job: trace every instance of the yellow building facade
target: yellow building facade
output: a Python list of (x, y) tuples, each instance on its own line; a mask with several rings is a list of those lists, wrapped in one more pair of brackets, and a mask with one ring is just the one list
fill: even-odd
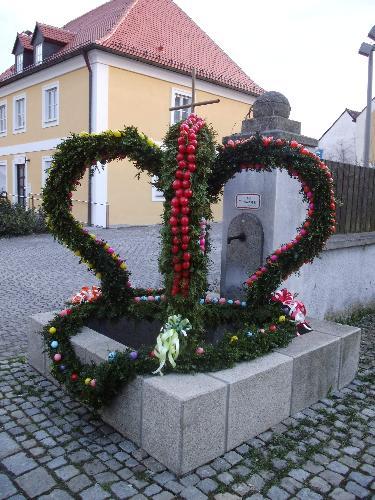
[[(170, 112), (168, 107), (185, 102), (191, 97), (190, 76), (101, 50), (94, 49), (24, 76), (0, 87), (0, 108), (5, 105), (6, 128), (0, 135), (0, 191), (5, 190), (12, 202), (21, 202), (28, 206), (39, 206), (48, 167), (57, 145), (72, 132), (90, 131), (98, 132), (108, 129), (118, 129), (130, 125), (136, 126), (156, 142), (161, 142), (169, 126), (183, 117), (182, 112)], [(130, 224), (140, 225), (158, 223), (162, 209), (162, 193), (158, 193), (151, 185), (149, 176), (142, 175), (140, 180), (135, 178), (136, 170), (128, 161), (114, 162), (95, 174), (92, 180), (91, 193), (92, 208), (91, 223), (100, 226)], [(218, 133), (217, 140), (238, 130), (256, 96), (198, 79), (196, 87), (196, 97), (198, 101), (219, 98), (221, 103), (199, 108), (195, 110), (210, 123)], [(74, 213), (81, 222), (88, 222), (88, 182), (86, 177), (74, 195)], [(221, 203), (214, 207), (215, 220), (221, 220)]]

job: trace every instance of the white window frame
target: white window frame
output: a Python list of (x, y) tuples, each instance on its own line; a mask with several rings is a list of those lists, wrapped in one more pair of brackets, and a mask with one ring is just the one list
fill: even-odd
[[(176, 95), (182, 95), (182, 96), (190, 99), (191, 101), (192, 96), (191, 92), (177, 88), (172, 88), (171, 97), (171, 107), (175, 107), (175, 99)], [(176, 123), (178, 123), (174, 121), (174, 115), (175, 111), (171, 111), (170, 118), (170, 124), (172, 125)]]
[(36, 44), (34, 50), (34, 64), (37, 65), (41, 64), (43, 60), (43, 42), (39, 42), (41, 43)]
[(52, 156), (44, 156), (42, 157), (41, 172), (41, 186), (42, 190), (45, 186), (45, 183), (47, 179), (48, 175), (46, 171), (46, 164), (52, 162), (53, 158)]
[[(27, 126), (26, 128), (27, 118), (27, 103), (26, 94), (24, 93), (20, 94), (13, 97), (13, 133), (15, 134), (22, 133), (26, 132)], [(24, 124), (23, 128), (16, 128), (16, 101), (21, 100), (19, 99), (24, 99)]]
[[(60, 101), (59, 82), (54, 82), (42, 87), (42, 127), (44, 128), (51, 127), (59, 125), (59, 115)], [(56, 88), (56, 119), (50, 120), (46, 119), (47, 107), (46, 99), (48, 95), (48, 91), (55, 88)]]
[[(0, 168), (5, 167), (5, 190), (7, 193), (8, 189), (8, 178), (7, 165), (7, 161), (5, 160), (0, 160)], [(0, 185), (0, 195), (2, 191)]]
[(18, 74), (22, 72), (23, 70), (23, 58), (24, 54), (22, 53), (16, 55), (16, 73)]
[(1, 131), (0, 129), (0, 137), (3, 137), (7, 135), (7, 102), (6, 100), (2, 100), (1, 102), (0, 100), (0, 107), (5, 106), (5, 130)]

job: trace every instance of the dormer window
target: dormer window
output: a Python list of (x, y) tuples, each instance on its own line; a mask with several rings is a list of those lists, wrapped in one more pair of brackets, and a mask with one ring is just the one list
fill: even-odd
[(23, 53), (16, 55), (16, 72), (19, 73), (23, 71)]
[(35, 59), (35, 63), (36, 65), (41, 64), (43, 59), (42, 52), (43, 44), (41, 43), (37, 43), (39, 44), (35, 45), (35, 55), (34, 53)]

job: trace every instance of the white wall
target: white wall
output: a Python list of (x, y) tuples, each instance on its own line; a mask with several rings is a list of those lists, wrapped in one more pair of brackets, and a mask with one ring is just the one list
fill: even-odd
[[(319, 258), (315, 259), (313, 263), (305, 265), (300, 269), (299, 275), (294, 275), (284, 282), (282, 286), (287, 288), (291, 291), (298, 293), (298, 297), (306, 306), (308, 315), (315, 318), (321, 319), (328, 315), (332, 316), (349, 313), (357, 308), (375, 304), (375, 237), (373, 244), (324, 250)], [(347, 239), (355, 238), (355, 234), (347, 235)], [(344, 234), (336, 237), (345, 238)]]
[(352, 118), (346, 110), (341, 116), (323, 136), (319, 141), (319, 149), (323, 149), (323, 158), (329, 160), (345, 163), (357, 164), (356, 131), (356, 122), (353, 122)]

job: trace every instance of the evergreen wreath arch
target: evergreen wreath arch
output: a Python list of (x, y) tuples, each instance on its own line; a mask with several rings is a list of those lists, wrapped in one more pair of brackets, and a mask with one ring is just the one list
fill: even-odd
[[(335, 200), (332, 185), (332, 174), (320, 159), (295, 141), (286, 141), (258, 135), (242, 141), (230, 141), (222, 147), (214, 143), (214, 131), (200, 118), (193, 114), (185, 121), (171, 127), (166, 136), (163, 149), (134, 127), (127, 127), (120, 131), (107, 131), (97, 134), (73, 134), (58, 146), (43, 193), (45, 210), (51, 233), (77, 255), (101, 281), (100, 292), (94, 299), (71, 305), (56, 316), (42, 331), (53, 364), (52, 372), (75, 396), (96, 407), (109, 402), (122, 386), (137, 374), (153, 372), (157, 366), (153, 346), (146, 346), (137, 351), (129, 349), (121, 353), (110, 353), (109, 360), (96, 366), (83, 364), (76, 355), (70, 341), (90, 317), (110, 317), (157, 318), (164, 322), (174, 314), (189, 319), (192, 329), (187, 336), (175, 370), (184, 372), (218, 370), (239, 361), (252, 359), (289, 342), (294, 335), (294, 327), (285, 317), (279, 304), (272, 302), (271, 297), (285, 278), (318, 255), (327, 239), (335, 230)], [(307, 215), (295, 238), (274, 251), (260, 268), (246, 280), (247, 301), (211, 301), (206, 297), (209, 243), (207, 225), (211, 217), (210, 204), (218, 200), (225, 183), (240, 170), (271, 171), (278, 167), (300, 181), (302, 195), (308, 206)], [(165, 290), (141, 290), (132, 288), (126, 262), (108, 243), (85, 230), (72, 214), (72, 193), (90, 166), (125, 158), (130, 159), (138, 170), (158, 177), (157, 186), (165, 195), (162, 232), (162, 249), (158, 264), (165, 280)], [(204, 339), (204, 329), (222, 322), (237, 324), (237, 328), (215, 346)]]

